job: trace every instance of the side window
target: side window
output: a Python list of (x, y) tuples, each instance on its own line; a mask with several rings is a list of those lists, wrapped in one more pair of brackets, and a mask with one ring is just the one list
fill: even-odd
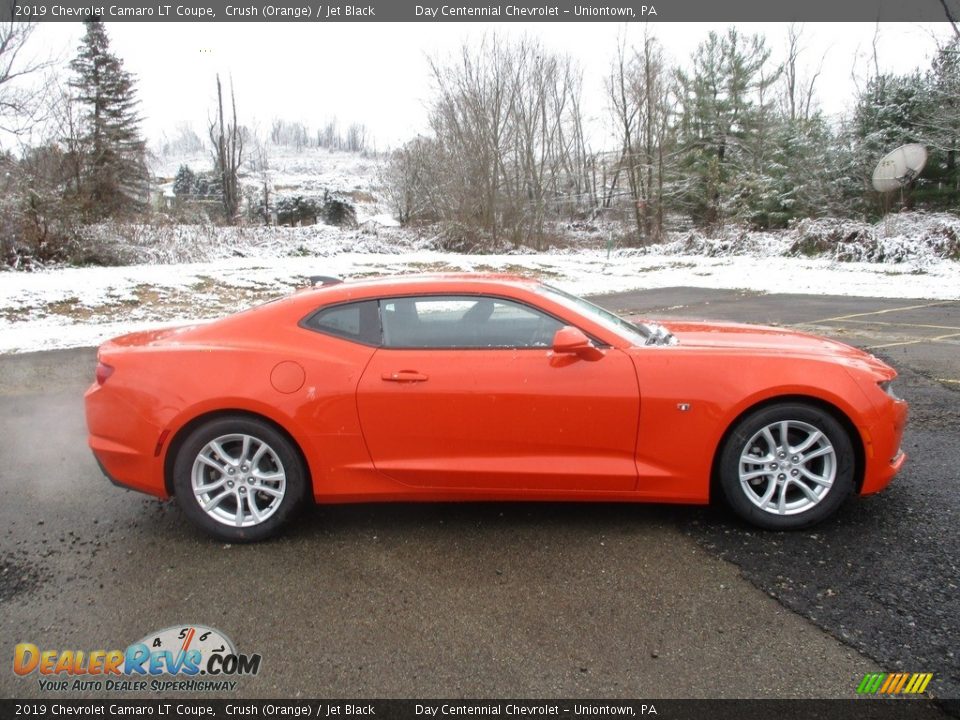
[(398, 348), (478, 349), (485, 348), (538, 348), (550, 346), (554, 335), (563, 324), (554, 318), (523, 304), (499, 298), (470, 296), (426, 296), (381, 300), (384, 346)]
[(319, 310), (306, 321), (305, 325), (311, 329), (346, 339), (370, 345), (380, 345), (380, 325), (378, 303), (374, 300), (370, 300), (334, 306)]

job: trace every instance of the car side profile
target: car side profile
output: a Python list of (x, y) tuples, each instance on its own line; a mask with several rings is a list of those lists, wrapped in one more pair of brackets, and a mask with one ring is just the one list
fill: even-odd
[(900, 448), (908, 407), (890, 388), (897, 372), (869, 354), (834, 341), (781, 328), (707, 322), (629, 322), (587, 301), (531, 279), (509, 276), (464, 274), (412, 276), (324, 284), (211, 323), (126, 335), (100, 347), (95, 381), (85, 395), (90, 447), (105, 474), (116, 484), (163, 498), (175, 496), (189, 519), (211, 535), (231, 541), (256, 541), (272, 535), (306, 502), (534, 500), (655, 502), (704, 504), (719, 495), (744, 519), (765, 529), (802, 529), (830, 517), (851, 494), (868, 495), (884, 489), (906, 460)]

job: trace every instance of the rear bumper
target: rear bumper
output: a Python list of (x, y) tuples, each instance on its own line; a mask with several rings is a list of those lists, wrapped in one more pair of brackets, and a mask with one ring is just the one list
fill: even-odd
[(168, 497), (164, 481), (162, 453), (158, 455), (156, 451), (161, 429), (144, 420), (142, 416), (116, 397), (105, 394), (103, 388), (95, 384), (85, 393), (85, 406), (88, 431), (88, 443), (102, 472), (113, 484), (164, 499)]
[(107, 469), (96, 454), (94, 452), (94, 457), (102, 473), (110, 483), (118, 487), (139, 492), (146, 492), (135, 487), (123, 483), (116, 479)]
[(111, 483), (117, 486), (151, 495), (163, 499), (169, 496), (164, 486), (159, 458), (148, 457), (112, 442), (91, 434), (89, 438), (89, 445), (102, 472)]

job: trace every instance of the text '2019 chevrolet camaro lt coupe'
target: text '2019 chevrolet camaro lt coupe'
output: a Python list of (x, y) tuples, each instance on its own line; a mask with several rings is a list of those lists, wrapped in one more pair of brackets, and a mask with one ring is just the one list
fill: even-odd
[(769, 529), (804, 528), (829, 517), (852, 493), (867, 495), (883, 490), (905, 461), (900, 445), (908, 408), (890, 389), (896, 371), (867, 353), (830, 340), (779, 328), (699, 322), (631, 323), (591, 303), (531, 279), (488, 275), (433, 275), (346, 282), (334, 281), (208, 324), (132, 334), (109, 341), (100, 348), (95, 381), (85, 396), (90, 445), (105, 474), (115, 483), (162, 498), (176, 496), (186, 515), (206, 532), (229, 541), (254, 541), (271, 535), (305, 502), (492, 500), (635, 501), (702, 504), (719, 494), (745, 520)]

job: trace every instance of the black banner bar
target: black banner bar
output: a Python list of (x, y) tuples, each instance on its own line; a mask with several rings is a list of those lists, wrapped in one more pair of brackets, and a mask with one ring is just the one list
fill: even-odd
[[(947, 16), (941, 0), (800, 0), (794, 2), (774, 0), (634, 0), (604, 2), (599, 0), (535, 0), (455, 2), (440, 2), (400, 0), (377, 0), (349, 2), (321, 2), (317, 0), (277, 0), (273, 2), (258, 0), (199, 0), (179, 3), (173, 0), (0, 0), (0, 19), (45, 22), (76, 22), (94, 14), (107, 22), (357, 22), (635, 22), (700, 21), (705, 22), (792, 21), (947, 22)], [(955, 16), (960, 15), (958, 0), (944, 0)]]
[(392, 720), (448, 720), (462, 718), (655, 718), (667, 720), (807, 720), (932, 720), (956, 715), (960, 708), (956, 701), (937, 703), (923, 699), (781, 700), (405, 700), (328, 700), (310, 699), (286, 700), (188, 700), (166, 699), (136, 700), (71, 700), (51, 698), (39, 700), (0, 700), (0, 719), (67, 717), (77, 718), (129, 716), (212, 718), (247, 717), (319, 718), (323, 720), (356, 720), (360, 718), (388, 718)]

